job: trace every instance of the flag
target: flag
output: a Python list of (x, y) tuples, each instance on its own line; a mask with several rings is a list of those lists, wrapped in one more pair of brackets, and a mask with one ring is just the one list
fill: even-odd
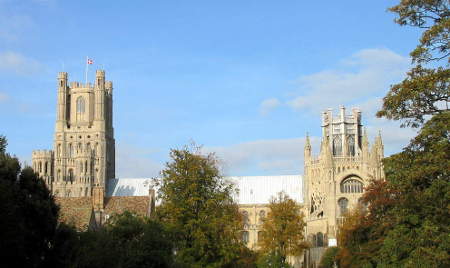
[(88, 58), (87, 60), (87, 64), (90, 65), (94, 64), (93, 63), (93, 60)]

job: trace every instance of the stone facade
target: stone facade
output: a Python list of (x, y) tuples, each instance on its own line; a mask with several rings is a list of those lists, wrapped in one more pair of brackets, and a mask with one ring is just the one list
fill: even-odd
[(373, 145), (370, 149), (366, 131), (362, 129), (361, 112), (357, 109), (353, 109), (350, 115), (345, 114), (345, 108), (341, 107), (338, 116), (334, 117), (331, 109), (322, 113), (322, 138), (319, 157), (312, 156), (312, 149), (308, 136), (304, 150), (304, 194), (305, 198), (304, 205), (307, 222), (307, 236), (314, 246), (320, 247), (335, 244), (337, 228), (342, 219), (342, 215), (349, 209), (357, 205), (363, 193), (365, 187), (373, 180), (384, 179), (384, 175), (382, 161), (384, 149), (380, 134), (376, 137)]
[(54, 195), (58, 197), (79, 197), (92, 196), (93, 186), (105, 187), (107, 180), (115, 177), (115, 145), (113, 125), (113, 111), (112, 82), (105, 80), (105, 72), (97, 69), (94, 85), (75, 82), (68, 83), (68, 74), (64, 72), (59, 73), (57, 80), (57, 114), (54, 137), (54, 150), (48, 151), (32, 151), (32, 164), (34, 169), (44, 179)]

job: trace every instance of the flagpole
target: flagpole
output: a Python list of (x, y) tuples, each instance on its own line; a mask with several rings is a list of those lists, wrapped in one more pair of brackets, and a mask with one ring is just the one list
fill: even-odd
[(88, 56), (86, 56), (86, 61), (85, 76), (85, 83), (87, 86), (88, 76), (88, 65), (89, 67), (88, 60)]

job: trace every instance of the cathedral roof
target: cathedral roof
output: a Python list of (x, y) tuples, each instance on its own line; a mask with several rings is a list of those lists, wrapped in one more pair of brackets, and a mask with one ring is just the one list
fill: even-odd
[[(235, 197), (236, 201), (240, 204), (266, 204), (270, 202), (271, 197), (282, 191), (283, 191), (290, 197), (299, 203), (303, 203), (303, 180), (301, 175), (278, 175), (274, 176), (238, 176), (224, 177), (237, 185), (239, 192)], [(112, 179), (108, 181), (107, 190), (107, 196), (111, 197), (128, 196), (148, 196), (149, 190), (151, 186), (151, 179), (147, 178), (125, 178), (121, 179)]]
[(79, 230), (86, 230), (88, 229), (92, 213), (92, 197), (69, 197), (59, 198), (55, 198), (56, 203), (60, 206), (59, 220), (67, 224), (72, 225)]
[(301, 175), (278, 175), (274, 176), (251, 176), (227, 177), (234, 182), (239, 190), (236, 200), (239, 204), (266, 204), (270, 202), (271, 198), (275, 196), (282, 191), (298, 203), (303, 203), (303, 179)]
[(126, 211), (130, 211), (135, 213), (141, 216), (145, 216), (149, 215), (150, 203), (150, 199), (147, 193), (147, 196), (121, 196), (105, 197), (105, 206), (104, 211), (106, 214), (111, 216), (115, 214), (120, 214)]

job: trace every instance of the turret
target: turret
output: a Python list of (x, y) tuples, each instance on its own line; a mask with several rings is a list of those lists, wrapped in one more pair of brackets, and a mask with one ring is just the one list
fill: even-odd
[(105, 123), (105, 89), (105, 72), (102, 70), (97, 70), (96, 72), (96, 76), (94, 94), (95, 101), (94, 124), (95, 124), (102, 129), (104, 129)]
[(68, 78), (68, 74), (65, 72), (60, 72), (58, 75), (57, 80), (58, 84), (57, 85), (58, 90), (57, 97), (57, 114), (56, 125), (55, 130), (58, 132), (62, 131), (67, 124), (67, 112), (69, 108), (67, 105), (68, 93), (68, 84), (67, 86)]
[(308, 163), (311, 158), (311, 147), (309, 135), (307, 133), (306, 138), (304, 150), (304, 158), (305, 164), (307, 161)]
[(369, 157), (369, 145), (367, 133), (366, 129), (364, 128), (363, 132), (362, 143), (362, 156), (365, 161), (367, 161)]

